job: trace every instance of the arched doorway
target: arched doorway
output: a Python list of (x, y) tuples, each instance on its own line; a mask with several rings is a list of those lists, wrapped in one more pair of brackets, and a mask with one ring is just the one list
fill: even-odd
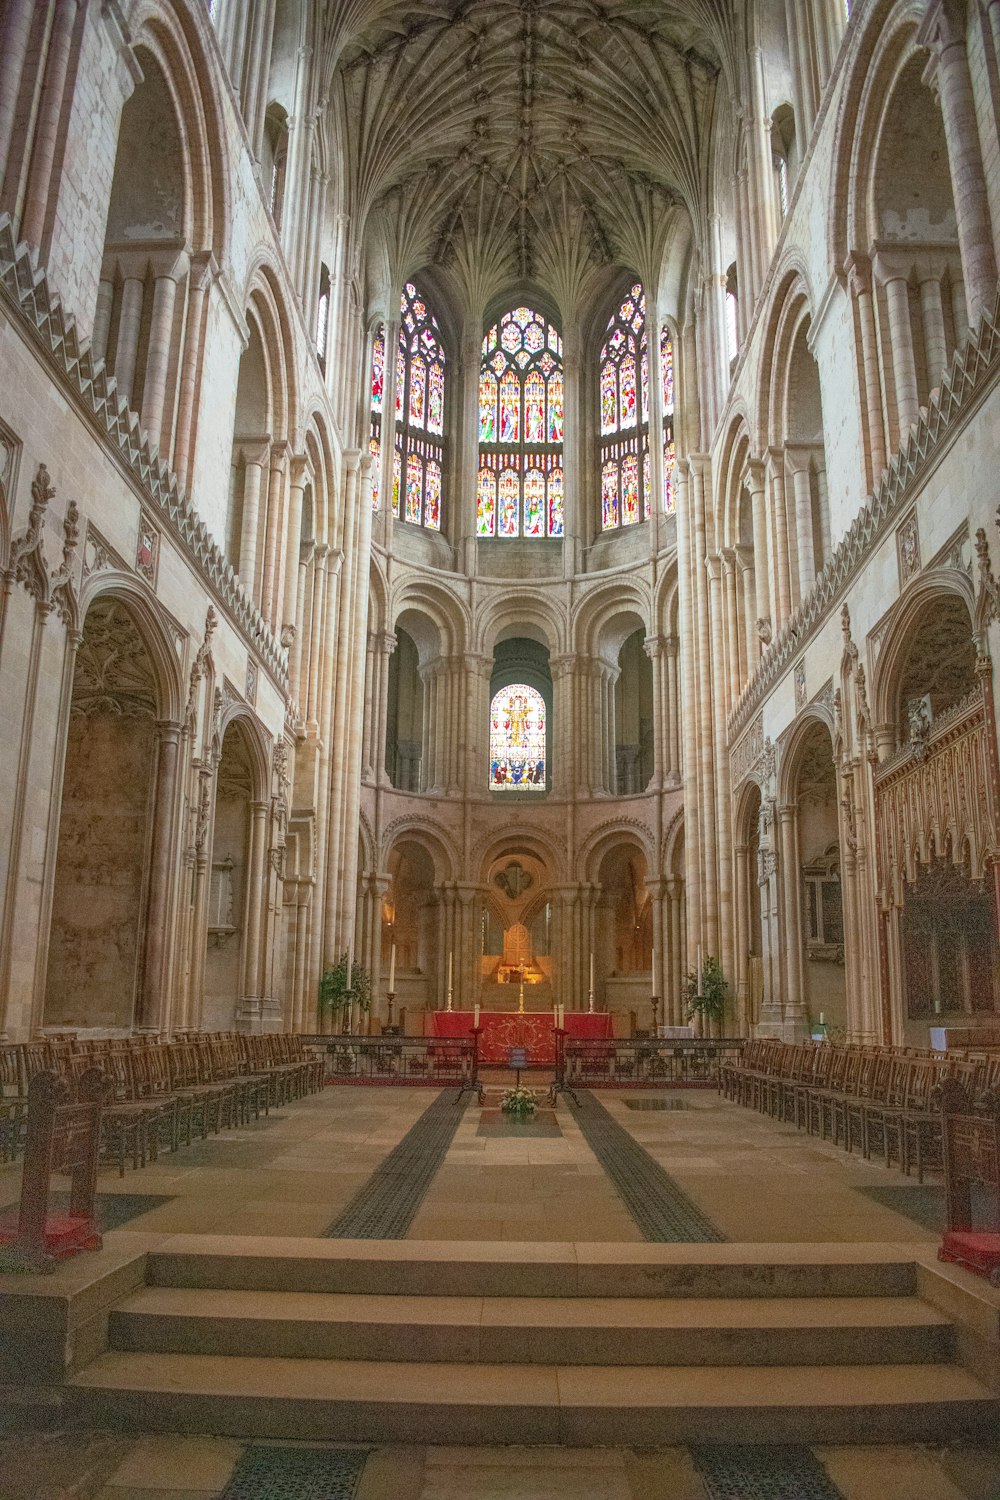
[(829, 1033), (845, 1033), (848, 1028), (837, 782), (831, 733), (824, 721), (812, 720), (794, 746), (788, 781), (790, 796), (781, 809), (784, 901), (783, 906), (788, 1018), (812, 1033), (824, 1025)]
[(648, 868), (644, 852), (634, 843), (620, 843), (606, 851), (598, 867), (599, 894), (595, 916), (595, 1001), (609, 1010), (625, 1013), (634, 1012), (647, 1022), (651, 992), (652, 942), (653, 935), (652, 906), (647, 885)]
[(204, 1030), (232, 1029), (236, 1024), (242, 999), (256, 995), (259, 966), (260, 926), (260, 891), (255, 889), (255, 842), (263, 837), (264, 804), (259, 799), (254, 758), (245, 728), (237, 718), (226, 727), (217, 772), (213, 831), (202, 1024)]

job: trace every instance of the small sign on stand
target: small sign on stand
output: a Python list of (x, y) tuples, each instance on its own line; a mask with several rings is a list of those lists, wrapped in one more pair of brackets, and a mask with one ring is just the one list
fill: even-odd
[(528, 1048), (521, 1046), (510, 1048), (508, 1064), (509, 1068), (516, 1072), (516, 1086), (520, 1087), (520, 1070), (528, 1068)]

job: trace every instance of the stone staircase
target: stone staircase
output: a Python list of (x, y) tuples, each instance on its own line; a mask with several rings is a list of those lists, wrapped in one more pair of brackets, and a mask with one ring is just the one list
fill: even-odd
[(70, 1378), (67, 1416), (88, 1427), (339, 1441), (646, 1446), (699, 1442), (814, 1442), (931, 1441), (996, 1432), (1000, 1411), (995, 1395), (955, 1362), (955, 1330), (947, 1318), (916, 1296), (914, 1261), (868, 1246), (629, 1245), (245, 1240), (179, 1236), (147, 1257), (147, 1282), (111, 1308), (107, 1350)]

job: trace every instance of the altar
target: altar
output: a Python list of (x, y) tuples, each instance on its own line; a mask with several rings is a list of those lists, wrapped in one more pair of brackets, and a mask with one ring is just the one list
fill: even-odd
[[(555, 1018), (553, 1012), (503, 1012), (481, 1011), (479, 1017), (478, 1063), (482, 1066), (507, 1066), (512, 1048), (525, 1049), (530, 1067), (554, 1066), (556, 1057)], [(564, 1029), (568, 1038), (593, 1040), (612, 1039), (612, 1016), (606, 1013), (565, 1012)], [(437, 1011), (433, 1013), (433, 1036), (441, 1038), (466, 1038), (472, 1034), (475, 1018), (473, 1011)]]

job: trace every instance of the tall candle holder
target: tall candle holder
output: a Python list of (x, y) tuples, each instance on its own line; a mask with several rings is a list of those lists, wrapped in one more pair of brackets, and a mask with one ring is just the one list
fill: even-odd
[(659, 997), (655, 994), (651, 996), (651, 1000), (653, 1027), (653, 1035), (658, 1036), (658, 1025)]
[(453, 989), (451, 984), (449, 984), (446, 997), (446, 1013), (452, 1013), (453, 1009)]
[(392, 989), (387, 992), (387, 1025), (391, 1028), (394, 1024), (394, 1005), (395, 993)]
[(595, 993), (592, 987), (589, 992), (588, 1009), (588, 1014), (595, 1014)]
[(353, 989), (349, 988), (344, 993), (344, 999), (342, 1033), (346, 1035), (350, 1034), (353, 1006), (353, 997), (354, 993)]
[(520, 965), (520, 978), (518, 1014), (522, 1016), (525, 1012), (524, 1005), (524, 965)]

